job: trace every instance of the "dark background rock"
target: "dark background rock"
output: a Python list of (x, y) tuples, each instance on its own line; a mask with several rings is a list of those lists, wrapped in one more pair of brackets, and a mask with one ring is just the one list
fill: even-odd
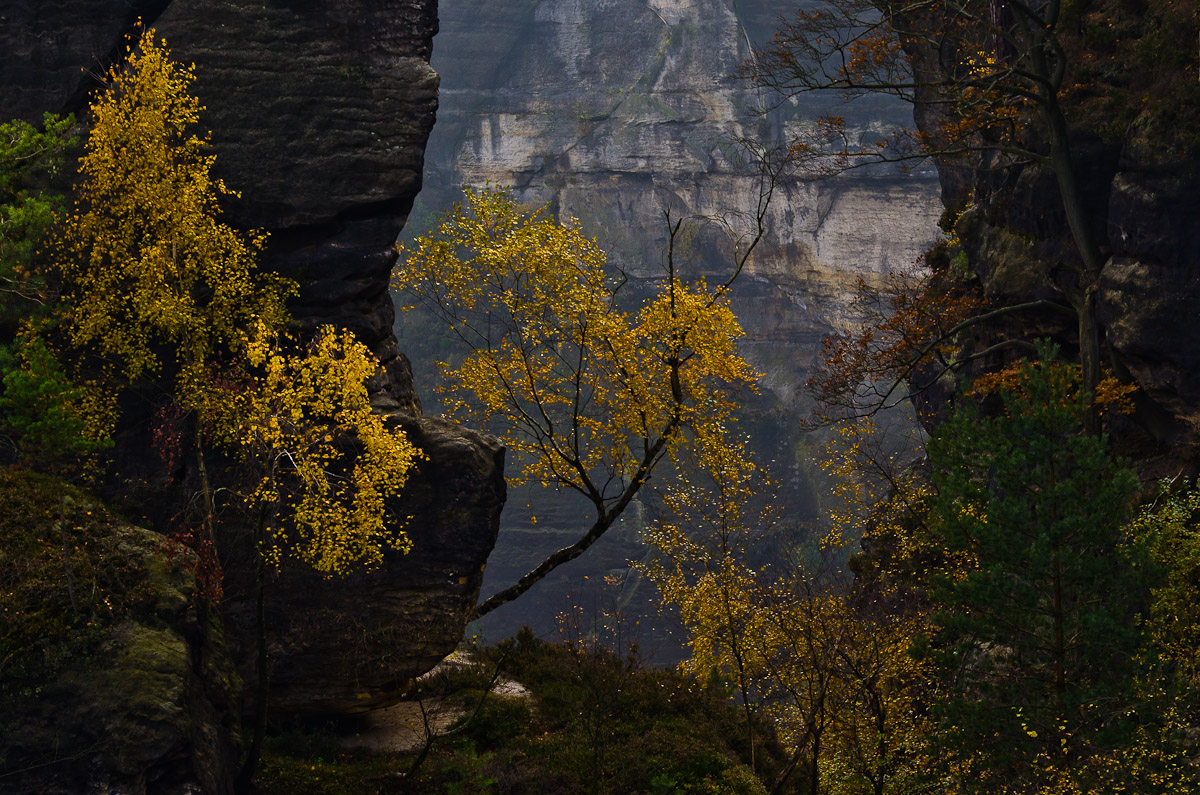
[[(389, 421), (399, 424), (428, 457), (410, 476), (402, 503), (393, 507), (413, 544), (409, 555), (388, 554), (379, 569), (327, 581), (306, 566), (286, 563), (266, 584), (272, 716), (348, 714), (395, 704), (415, 677), (431, 669), (458, 644), (482, 582), (484, 563), (495, 542), (499, 512), (506, 496), (502, 477), (504, 450), (494, 438), (472, 433), (446, 422), (397, 413)], [(233, 596), (224, 603), (233, 648), (246, 681), (253, 681), (254, 604), (250, 599)], [(251, 558), (231, 568), (226, 586), (238, 593), (251, 593)]]
[[(1068, 51), (1068, 85), (1077, 77), (1086, 88), (1061, 92), (1074, 168), (1103, 255), (1109, 258), (1095, 286), (1102, 357), (1114, 376), (1138, 386), (1132, 417), (1111, 417), (1107, 426), (1118, 451), (1133, 458), (1143, 477), (1174, 476), (1182, 472), (1195, 473), (1200, 459), (1200, 242), (1193, 228), (1200, 213), (1200, 144), (1195, 135), (1195, 80), (1181, 80), (1179, 66), (1164, 55), (1175, 44), (1158, 43), (1163, 52), (1148, 60), (1135, 55), (1138, 38), (1127, 31), (1113, 48), (1095, 44), (1085, 27), (1109, 24), (1116, 18), (1112, 8), (1096, 2), (1079, 30), (1065, 25), (1058, 31)], [(945, 158), (938, 165), (947, 217), (966, 254), (970, 271), (993, 306), (1047, 299), (1067, 305), (1066, 294), (1078, 288), (1079, 256), (1068, 227), (1054, 174), (1032, 162), (1000, 169), (986, 159), (974, 166)], [(1068, 359), (1077, 354), (1077, 330), (1074, 319), (1026, 313), (1006, 318), (977, 331), (977, 350), (1005, 339), (1053, 337)], [(923, 414), (936, 422), (953, 400), (953, 389), (926, 394)], [(918, 126), (933, 137), (947, 120), (929, 106), (916, 114)], [(1197, 32), (1194, 17), (1171, 33), (1190, 56)], [(975, 363), (963, 382), (987, 369), (996, 369), (1020, 354), (1012, 352)], [(937, 75), (942, 67), (932, 51), (913, 51), (925, 74)], [(1045, 148), (1046, 135), (1032, 121), (1024, 133), (1030, 150)], [(1104, 71), (1107, 95), (1086, 86), (1094, 69)], [(1152, 13), (1130, 19), (1131, 30), (1143, 23), (1149, 31), (1163, 21)], [(1124, 121), (1116, 128), (1111, 124), (1115, 113)]]

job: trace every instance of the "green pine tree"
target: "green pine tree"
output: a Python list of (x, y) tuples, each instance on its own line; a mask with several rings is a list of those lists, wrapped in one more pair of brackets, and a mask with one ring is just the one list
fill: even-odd
[(63, 196), (54, 190), (52, 184), (62, 168), (66, 153), (78, 140), (70, 134), (75, 118), (47, 114), (40, 128), (20, 120), (0, 124), (0, 331), (7, 342), (14, 333), (17, 323), (45, 306), (49, 299), (41, 270), (40, 253), (45, 237), (64, 201)]
[(938, 494), (933, 506), (936, 539), (964, 566), (939, 578), (933, 597), (939, 611), (930, 647), (951, 683), (953, 696), (943, 707), (946, 760), (963, 791), (1064, 792), (1089, 791), (1089, 764), (1120, 745), (1138, 635), (1136, 612), (1148, 589), (1149, 566), (1142, 565), (1135, 548), (1121, 541), (1138, 482), (1134, 474), (1107, 451), (1107, 439), (1083, 433), (1084, 416), (1092, 396), (1078, 389), (1079, 369), (1053, 361), (1054, 350), (1041, 349), (1038, 362), (1015, 369), (1000, 392), (1002, 413), (987, 419), (965, 408), (943, 427), (929, 447)]

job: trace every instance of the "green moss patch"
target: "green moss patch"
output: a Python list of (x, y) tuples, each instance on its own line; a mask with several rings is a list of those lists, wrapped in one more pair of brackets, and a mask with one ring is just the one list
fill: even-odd
[(50, 477), (19, 470), (0, 470), (0, 695), (32, 694), (67, 669), (90, 669), (89, 661), (108, 640), (109, 629), (131, 617), (155, 627), (187, 608), (191, 582), (185, 555), (168, 555), (162, 536), (124, 523), (83, 492)]

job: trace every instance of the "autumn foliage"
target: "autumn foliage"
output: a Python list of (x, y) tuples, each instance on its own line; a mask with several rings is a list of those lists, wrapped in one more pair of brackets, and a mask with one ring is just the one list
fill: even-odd
[(219, 350), (240, 354), (259, 320), (271, 328), (285, 322), (284, 300), (294, 286), (256, 268), (255, 259), (266, 237), (262, 232), (240, 233), (220, 220), (219, 198), (230, 191), (210, 174), (216, 158), (195, 129), (202, 108), (189, 90), (194, 78), (191, 70), (171, 61), (168, 52), (147, 33), (129, 54), (125, 66), (111, 72), (109, 88), (92, 107), (94, 121), (81, 164), (74, 208), (62, 225), (57, 256), (66, 334), (72, 350), (87, 354), (96, 372), (90, 377), (103, 404), (95, 418), (108, 431), (115, 421), (115, 386), (159, 374), (166, 350), (177, 393), (185, 405), (194, 402), (204, 387), (207, 367)]
[(931, 278), (919, 278), (891, 273), (879, 285), (872, 285), (860, 278), (856, 284), (852, 309), (861, 321), (861, 330), (852, 335), (828, 335), (823, 341), (819, 368), (806, 384), (818, 407), (814, 422), (825, 423), (847, 418), (871, 415), (905, 401), (912, 393), (924, 390), (945, 374), (966, 363), (960, 336), (985, 305), (981, 297), (968, 289)]
[[(398, 501), (411, 466), (422, 456), (408, 440), (372, 411), (365, 383), (378, 366), (370, 351), (347, 331), (339, 333), (325, 325), (308, 345), (289, 355), (261, 330), (246, 352), (249, 368), (242, 381), (207, 391), (203, 412), (215, 442), (237, 454), (256, 482), (247, 484), (245, 500), (249, 508), (269, 516), (267, 555), (278, 564), (289, 551), (326, 576), (344, 574), (356, 566), (378, 566), (385, 550), (409, 551), (411, 543), (400, 528), (405, 516), (389, 516), (386, 505)], [(347, 447), (357, 451), (348, 457)]]
[(556, 553), (519, 582), (479, 606), (479, 616), (517, 596), (554, 567), (579, 555), (616, 521), (663, 461), (677, 457), (683, 448), (722, 443), (735, 406), (730, 390), (751, 383), (755, 374), (735, 349), (742, 332), (723, 288), (681, 279), (672, 270), (656, 294), (634, 311), (623, 309), (615, 295), (623, 280), (605, 271), (605, 254), (570, 221), (558, 222), (544, 209), (525, 213), (504, 190), (467, 191), (465, 202), (449, 211), (438, 230), (415, 241), (394, 283), (439, 316), (469, 351), (460, 363), (442, 368), (450, 385), (452, 416), (496, 432), (516, 454), (514, 478), (572, 490), (583, 496), (595, 511), (580, 541)]
[[(352, 565), (377, 565), (383, 548), (408, 549), (401, 516), (389, 519), (385, 504), (396, 499), (418, 454), (401, 432), (373, 412), (364, 383), (379, 366), (370, 352), (348, 334), (324, 327), (311, 342), (288, 338), (286, 301), (296, 284), (260, 268), (256, 262), (268, 236), (263, 231), (239, 231), (221, 219), (220, 199), (234, 193), (211, 174), (216, 160), (205, 135), (197, 132), (202, 106), (192, 93), (193, 69), (175, 62), (153, 31), (146, 31), (107, 76), (106, 90), (96, 99), (72, 207), (53, 231), (50, 274), (61, 294), (52, 322), (24, 328), (19, 353), (28, 371), (60, 372), (66, 387), (44, 408), (65, 415), (59, 426), (90, 439), (103, 439), (123, 428), (121, 396), (130, 390), (168, 395), (156, 413), (154, 438), (172, 479), (183, 466), (199, 477), (199, 496), (179, 531), (212, 554), (215, 516), (233, 494), (243, 516), (258, 516), (274, 562), (291, 553), (326, 575), (345, 573)], [(219, 489), (211, 480), (216, 462), (241, 464), (241, 476)], [(10, 374), (5, 399), (15, 400), (21, 380)]]

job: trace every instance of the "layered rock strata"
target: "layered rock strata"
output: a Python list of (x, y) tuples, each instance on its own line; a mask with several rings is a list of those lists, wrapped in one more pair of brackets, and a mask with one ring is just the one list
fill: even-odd
[[(779, 15), (795, 11), (790, 0), (442, 0), (432, 63), (443, 77), (439, 118), (427, 151), (426, 181), (409, 229), (431, 225), (437, 212), (461, 196), (460, 186), (512, 186), (521, 200), (575, 217), (631, 278), (630, 292), (641, 297), (661, 283), (667, 234), (662, 211), (695, 218), (695, 231), (679, 258), (691, 273), (720, 279), (729, 273), (729, 243), (716, 221), (727, 220), (736, 235), (747, 235), (761, 193), (753, 162), (742, 154), (736, 141), (780, 142), (824, 112), (846, 112), (834, 102), (810, 96), (766, 112), (770, 99), (730, 76), (773, 33)], [(734, 308), (747, 332), (742, 350), (763, 376), (761, 394), (745, 396), (761, 461), (773, 461), (790, 523), (818, 520), (823, 495), (811, 476), (813, 446), (798, 426), (811, 407), (802, 389), (827, 334), (851, 331), (856, 322), (849, 300), (858, 277), (873, 281), (889, 271), (907, 271), (936, 234), (937, 184), (932, 170), (916, 173), (893, 171), (851, 174), (833, 181), (786, 180), (779, 184), (766, 220), (766, 235), (734, 289)], [(645, 554), (633, 526), (610, 531), (610, 537), (520, 601), (497, 612), (489, 631), (506, 635), (526, 620), (549, 632), (552, 617), (606, 576), (629, 576), (625, 560)], [(489, 572), (489, 587), (507, 585), (543, 553), (578, 537), (581, 508), (545, 495), (517, 494)], [(870, 100), (856, 104), (848, 123), (856, 136), (913, 123), (909, 106)], [(401, 323), (398, 332), (407, 350), (424, 366), (446, 353), (426, 344), (428, 329)], [(622, 603), (648, 597), (622, 590)], [(418, 382), (435, 376), (419, 365)]]

